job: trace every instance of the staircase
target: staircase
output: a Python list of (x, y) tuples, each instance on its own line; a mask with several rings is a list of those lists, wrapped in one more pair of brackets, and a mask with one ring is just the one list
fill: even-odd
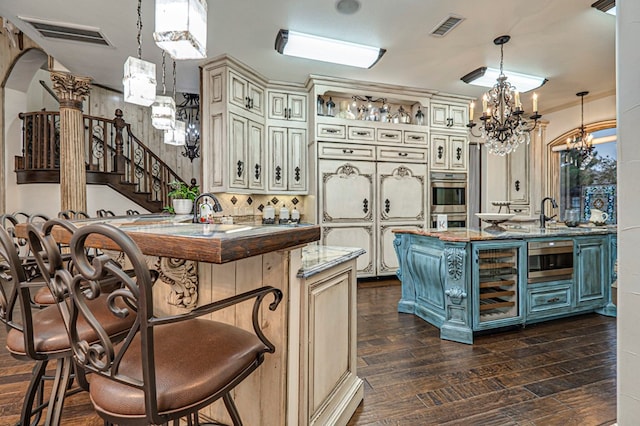
[[(84, 129), (86, 176), (87, 184), (98, 184), (108, 186), (151, 212), (161, 212), (164, 206), (170, 205), (168, 193), (171, 189), (169, 184), (173, 181), (184, 181), (175, 172), (133, 134), (130, 126), (122, 117), (122, 111), (117, 109), (113, 119), (84, 115)], [(19, 118), (23, 121), (22, 131), (23, 137), (22, 156), (15, 156), (15, 168), (18, 184), (41, 183), (60, 183), (59, 134), (59, 112), (39, 111), (19, 114)]]

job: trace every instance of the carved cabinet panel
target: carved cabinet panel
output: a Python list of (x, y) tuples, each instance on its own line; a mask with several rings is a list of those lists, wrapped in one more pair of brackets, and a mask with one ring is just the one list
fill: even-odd
[(374, 217), (373, 212), (375, 204), (374, 178), (375, 174), (375, 163), (354, 161), (350, 162), (331, 160), (319, 160), (319, 177), (321, 181), (320, 191), (321, 223), (332, 223), (360, 221), (365, 221), (373, 224)]
[(375, 242), (374, 227), (373, 223), (362, 222), (336, 226), (322, 226), (322, 233), (321, 244), (330, 246), (357, 247), (365, 249), (367, 252), (357, 258), (357, 277), (376, 276), (376, 269), (374, 264), (376, 257), (376, 247)]
[(388, 163), (378, 162), (377, 179), (379, 191), (378, 204), (379, 211), (378, 216), (381, 221), (423, 221), (425, 217), (427, 168), (426, 164)]

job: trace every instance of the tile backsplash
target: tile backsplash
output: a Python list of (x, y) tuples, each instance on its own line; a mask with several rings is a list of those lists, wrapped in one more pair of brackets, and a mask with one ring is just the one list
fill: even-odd
[(234, 222), (246, 222), (261, 221), (263, 208), (269, 203), (274, 206), (277, 218), (280, 209), (284, 204), (291, 212), (294, 207), (300, 212), (301, 222), (305, 222), (305, 196), (296, 195), (246, 194), (216, 193), (215, 194), (223, 208), (222, 212), (216, 214), (216, 217), (231, 216), (234, 218)]

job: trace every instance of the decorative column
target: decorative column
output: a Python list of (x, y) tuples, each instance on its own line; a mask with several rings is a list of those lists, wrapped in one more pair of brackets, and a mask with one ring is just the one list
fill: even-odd
[(77, 77), (65, 72), (51, 71), (51, 77), (54, 90), (59, 99), (60, 107), (60, 176), (61, 210), (86, 211), (86, 177), (84, 127), (82, 109), (82, 102), (91, 90), (90, 83), (91, 79), (87, 77)]

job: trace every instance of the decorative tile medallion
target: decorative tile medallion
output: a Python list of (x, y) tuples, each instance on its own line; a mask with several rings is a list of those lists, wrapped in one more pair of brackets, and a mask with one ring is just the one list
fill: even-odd
[(585, 186), (583, 190), (584, 197), (583, 216), (583, 221), (588, 221), (591, 216), (591, 209), (597, 209), (606, 212), (608, 216), (606, 223), (611, 224), (617, 223), (617, 211), (616, 207), (617, 189), (617, 185), (592, 185), (590, 186)]
[(238, 199), (234, 196), (232, 196), (232, 198), (230, 200), (234, 206), (237, 203)]
[(247, 204), (250, 205), (253, 203), (253, 199), (250, 197), (248, 197), (247, 200)]

